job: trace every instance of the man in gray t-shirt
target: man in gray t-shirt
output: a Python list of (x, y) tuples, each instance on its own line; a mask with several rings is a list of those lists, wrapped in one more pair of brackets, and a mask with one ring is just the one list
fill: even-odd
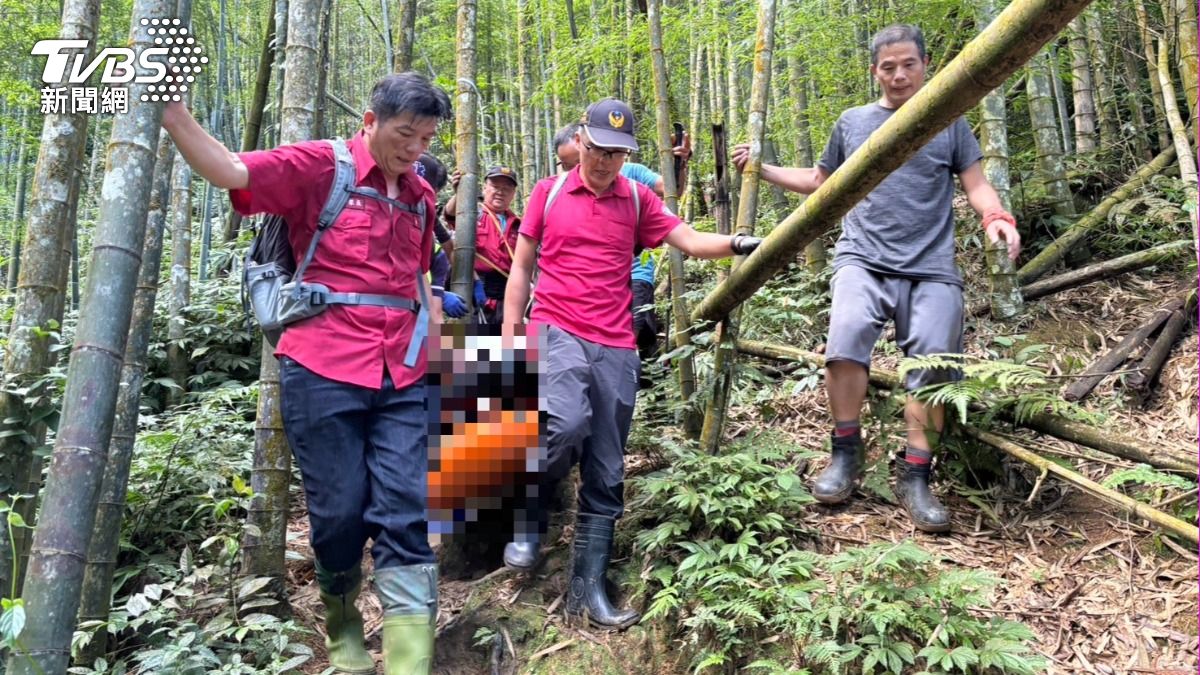
[[(826, 351), (826, 384), (834, 423), (831, 463), (813, 484), (813, 496), (822, 503), (841, 503), (851, 496), (861, 477), (863, 454), (859, 417), (867, 389), (871, 352), (887, 320), (895, 321), (897, 343), (908, 356), (961, 352), (962, 313), (962, 279), (956, 267), (953, 211), (954, 175), (958, 175), (970, 204), (980, 215), (989, 240), (994, 244), (1003, 239), (1014, 261), (1021, 250), (1016, 224), (984, 177), (980, 164), (981, 151), (966, 122), (959, 118), (883, 181), (845, 216), (835, 255), (829, 334)], [(871, 71), (884, 93), (877, 102), (847, 110), (839, 118), (817, 167), (803, 169), (762, 165), (761, 179), (799, 193), (812, 193), (858, 149), (891, 115), (923, 86), (929, 60), (919, 28), (895, 24), (880, 31), (873, 39)], [(910, 396), (905, 407), (907, 446), (895, 492), (919, 529), (935, 533), (949, 530), (949, 515), (928, 486), (932, 446), (925, 430), (941, 431), (943, 420), (942, 406), (926, 406)], [(956, 376), (952, 373), (927, 370), (909, 372), (905, 384), (908, 391)], [(748, 145), (736, 146), (732, 160), (741, 170), (749, 157)]]

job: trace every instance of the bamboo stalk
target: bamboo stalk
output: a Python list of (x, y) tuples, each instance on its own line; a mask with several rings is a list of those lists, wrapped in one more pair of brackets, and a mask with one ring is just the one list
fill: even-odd
[(1196, 526), (1173, 517), (1154, 508), (1103, 486), (1077, 473), (1048, 460), (1012, 442), (991, 433), (969, 427), (961, 427), (968, 435), (1009, 455), (1034, 466), (1044, 472), (1052, 473), (1104, 502), (1116, 507), (1129, 514), (1143, 519), (1168, 532), (1174, 534), (1195, 544), (1200, 542), (1200, 530)]
[[(758, 7), (755, 53), (748, 124), (750, 149), (748, 162), (743, 169), (736, 227), (739, 233), (753, 234), (755, 227), (769, 93), (773, 68), (776, 0), (760, 0)], [(714, 454), (718, 448), (727, 412), (729, 397), (736, 375), (736, 341), (740, 312), (736, 309), (717, 326), (717, 347), (714, 358), (714, 377), (704, 418), (700, 440), (702, 449)], [(743, 262), (745, 258), (738, 256), (732, 265), (735, 271)]]
[(1194, 290), (1189, 295), (1182, 308), (1173, 312), (1163, 329), (1139, 364), (1137, 370), (1126, 378), (1124, 383), (1127, 389), (1134, 391), (1138, 396), (1144, 398), (1149, 392), (1150, 387), (1160, 372), (1174, 344), (1178, 339), (1186, 326), (1194, 317), (1197, 296)]
[(1007, 79), (1088, 4), (1089, 0), (1015, 0), (942, 72), (938, 74), (870, 136), (866, 142), (795, 211), (780, 223), (766, 240), (729, 279), (713, 290), (692, 313), (693, 321), (715, 321), (727, 315), (731, 309), (749, 297), (776, 273), (787, 266), (804, 246), (825, 231), (860, 200), (941, 131)]
[(1024, 284), (1031, 283), (1046, 273), (1095, 228), (1107, 222), (1107, 216), (1113, 207), (1131, 197), (1134, 192), (1142, 187), (1155, 175), (1167, 168), (1175, 159), (1176, 152), (1174, 147), (1168, 147), (1150, 162), (1144, 165), (1128, 180), (1088, 213), (1081, 217), (1069, 228), (1018, 271), (1018, 278)]
[(1178, 307), (1182, 306), (1182, 299), (1172, 301), (1169, 305), (1159, 309), (1141, 326), (1127, 335), (1121, 342), (1098, 359), (1076, 380), (1063, 391), (1063, 398), (1068, 401), (1075, 402), (1083, 399), (1118, 366), (1123, 363), (1131, 352), (1145, 341), (1153, 332), (1157, 330)]
[[(1121, 274), (1170, 261), (1193, 249), (1190, 241), (1180, 241), (1160, 245), (1141, 251), (1073, 270), (1026, 285), (1021, 288), (1021, 294), (1028, 300), (1038, 299), (1097, 280), (1110, 278)], [(968, 306), (967, 316), (979, 316), (989, 309), (989, 301), (978, 301)]]
[[(1197, 455), (1193, 449), (1186, 447), (1170, 447), (1150, 443), (1114, 432), (1100, 430), (1090, 425), (1046, 413), (1039, 413), (1026, 420), (1018, 421), (1006, 416), (1011, 423), (1116, 456), (1147, 464), (1156, 468), (1178, 472), (1193, 476), (1197, 475)], [(792, 347), (742, 339), (737, 341), (738, 351), (762, 358), (802, 363), (816, 367), (824, 367), (824, 355)], [(893, 371), (873, 368), (868, 372), (869, 384), (884, 389), (895, 389), (901, 386), (900, 377)]]

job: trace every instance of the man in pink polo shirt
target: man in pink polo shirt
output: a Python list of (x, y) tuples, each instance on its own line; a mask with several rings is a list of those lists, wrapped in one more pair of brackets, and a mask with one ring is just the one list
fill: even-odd
[[(525, 522), (536, 524), (505, 548), (505, 563), (524, 570), (536, 564), (538, 539), (545, 526), (547, 497), (578, 458), (582, 479), (574, 544), (574, 560), (566, 606), (569, 615), (585, 616), (601, 627), (624, 628), (639, 620), (637, 611), (614, 609), (605, 590), (605, 577), (616, 519), (623, 514), (623, 456), (634, 407), (640, 364), (629, 314), (632, 298), (629, 267), (635, 245), (653, 249), (665, 242), (694, 257), (711, 259), (751, 253), (762, 240), (740, 234), (731, 236), (696, 232), (665, 208), (653, 190), (622, 177), (619, 170), (630, 153), (637, 150), (632, 110), (620, 100), (604, 99), (588, 107), (574, 140), (580, 151), (580, 164), (565, 176), (542, 179), (531, 193), (505, 295), (506, 332), (515, 332), (512, 324), (520, 321), (530, 294), (530, 282), (535, 264), (540, 269), (530, 321), (547, 332), (548, 462)], [(556, 192), (548, 210), (547, 200), (552, 191)]]
[[(418, 74), (405, 73), (384, 77), (374, 87), (361, 131), (347, 143), (355, 168), (355, 191), (345, 209), (323, 236), (303, 280), (326, 285), (331, 293), (361, 294), (287, 327), (275, 352), (281, 363), (282, 412), (285, 432), (303, 477), (318, 581), (325, 606), (329, 663), (342, 672), (375, 673), (375, 663), (363, 644), (363, 617), (355, 605), (362, 583), (361, 558), (364, 545), (371, 538), (377, 589), (384, 610), (383, 645), (386, 674), (429, 673), (432, 656), (437, 597), (437, 567), (428, 543), (425, 517), (427, 464), (424, 351), (407, 353), (418, 321), (418, 297), (429, 297), (428, 280), (435, 214), (433, 190), (412, 168), (433, 138), (440, 120), (451, 117), (449, 97)], [(299, 261), (313, 238), (317, 219), (332, 186), (336, 166), (332, 144), (317, 141), (234, 155), (202, 128), (181, 103), (171, 103), (165, 108), (163, 125), (192, 169), (216, 186), (229, 190), (232, 204), (241, 214), (272, 213), (286, 218), (292, 250)]]
[[(477, 309), (481, 312), (481, 323), (499, 326), (502, 322), (504, 294), (520, 227), (520, 217), (510, 209), (518, 187), (516, 172), (508, 166), (492, 166), (486, 172), (476, 225), (474, 301)], [(457, 195), (447, 200), (443, 215), (450, 221), (454, 220), (457, 208)], [(456, 171), (451, 183), (456, 187), (461, 174)]]

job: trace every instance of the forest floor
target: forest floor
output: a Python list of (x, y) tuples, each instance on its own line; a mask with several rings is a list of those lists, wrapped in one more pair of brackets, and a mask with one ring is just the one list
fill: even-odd
[[(1007, 463), (1008, 480), (979, 490), (943, 478), (937, 488), (952, 513), (953, 531), (945, 536), (916, 533), (902, 510), (879, 495), (862, 493), (842, 507), (810, 506), (805, 524), (817, 531), (817, 549), (827, 553), (880, 541), (913, 538), (922, 548), (956, 565), (987, 571), (1001, 580), (991, 604), (976, 611), (1026, 623), (1037, 634), (1034, 646), (1054, 673), (1197, 673), (1197, 553), (1127, 517), (1086, 494), (1051, 479), (1028, 501), (1034, 471)], [(435, 673), (685, 673), (688, 659), (662, 626), (640, 625), (615, 635), (569, 626), (561, 612), (571, 529), (567, 522), (550, 545), (547, 559), (534, 574), (513, 574), (500, 565), (498, 549), (443, 570)], [(1016, 330), (1044, 349), (1040, 364), (1053, 372), (1073, 358), (1089, 362), (1165, 301), (1194, 282), (1178, 271), (1099, 282), (1053, 296), (1053, 303), (1033, 302), (1028, 317)], [(1152, 397), (1140, 408), (1125, 399), (1110, 377), (1083, 405), (1106, 416), (1104, 427), (1149, 440), (1195, 446), (1197, 439), (1197, 360), (1195, 331), (1190, 331), (1176, 346)], [(757, 406), (743, 406), (730, 418), (729, 433), (769, 425), (801, 446), (820, 450), (828, 433), (823, 390), (819, 388), (794, 395), (779, 393), (766, 420)], [(296, 616), (320, 635), (320, 609), (307, 546), (306, 520), (299, 509), (291, 524), (291, 548), (306, 559), (291, 562), (291, 599)], [(897, 424), (868, 428), (866, 438), (880, 470), (887, 470), (887, 449), (901, 443)], [(1072, 463), (1096, 481), (1129, 462), (1092, 456)], [(966, 335), (967, 352), (982, 354), (999, 330), (984, 320)], [(377, 599), (363, 594), (370, 648), (378, 655), (380, 614)], [(619, 583), (637, 576), (640, 560), (616, 560), (610, 578)], [(1071, 448), (1055, 439), (1016, 431), (1028, 448)], [(646, 459), (632, 452), (627, 461), (630, 474), (646, 472)], [(317, 657), (306, 672), (321, 672), (325, 665), (319, 636), (315, 638)], [(876, 367), (895, 368), (899, 356), (885, 352)], [(809, 478), (823, 467), (820, 459), (804, 470)]]

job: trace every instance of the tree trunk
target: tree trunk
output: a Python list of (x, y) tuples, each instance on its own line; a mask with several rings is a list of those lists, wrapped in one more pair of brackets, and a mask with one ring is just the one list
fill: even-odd
[(1048, 0), (1014, 0), (994, 22), (963, 49), (962, 53), (882, 125), (802, 206), (786, 218), (732, 276), (712, 291), (692, 313), (693, 322), (719, 320), (763, 285), (773, 274), (789, 265), (798, 251), (838, 220), (862, 198), (931, 139), (1016, 71), (1086, 5), (1089, 0), (1070, 0), (1052, 3)]
[[(318, 138), (326, 138), (332, 135), (331, 130), (333, 126), (328, 110), (330, 100), (328, 96), (328, 81), (330, 65), (333, 0), (322, 0), (320, 10), (320, 24), (318, 41), (319, 51), (317, 66), (317, 84), (316, 107), (313, 128), (313, 137)], [(385, 15), (385, 34), (388, 29)], [(386, 7), (386, 0), (381, 0), (382, 5)], [(353, 116), (358, 119), (359, 114)]]
[(1131, 138), (1138, 161), (1149, 161), (1153, 156), (1148, 143), (1149, 123), (1145, 115), (1142, 104), (1144, 92), (1139, 74), (1135, 55), (1130, 23), (1122, 17), (1118, 22), (1119, 50), (1122, 67), (1122, 77), (1126, 90), (1123, 97), (1134, 127), (1131, 134)]
[[(63, 396), (63, 411), (54, 448), (39, 526), (35, 533), (27, 580), (23, 592), (28, 618), (25, 631), (9, 660), (9, 675), (65, 672), (79, 605), (86, 554), (91, 537), (112, 428), (121, 367), (144, 240), (148, 203), (162, 112), (162, 105), (131, 103), (128, 114), (115, 117), (107, 165), (123, 168), (106, 173), (85, 296), (82, 303)], [(136, 17), (166, 16), (175, 7), (164, 0), (138, 0), (134, 3), (130, 42), (141, 50), (151, 45), (151, 38)], [(134, 82), (128, 86), (130, 102), (138, 102), (149, 86)], [(137, 68), (139, 77), (148, 75), (145, 68)]]
[(1113, 150), (1120, 139), (1120, 122), (1117, 105), (1118, 99), (1113, 87), (1111, 73), (1113, 72), (1102, 32), (1097, 9), (1093, 6), (1084, 13), (1083, 20), (1088, 37), (1088, 43), (1093, 67), (1092, 71), (1097, 95), (1101, 145), (1106, 150)]
[[(698, 133), (701, 124), (704, 81), (703, 64), (704, 58), (702, 46), (696, 45), (691, 49), (690, 70), (689, 122), (686, 132), (691, 139), (693, 156), (701, 156), (703, 148), (702, 134)], [(699, 196), (697, 171), (688, 171), (686, 186), (681, 187), (685, 199), (684, 219), (691, 223), (702, 211), (703, 200)]]
[[(788, 55), (790, 78), (790, 96), (793, 102), (794, 134), (795, 139), (794, 152), (794, 164), (798, 167), (810, 167), (814, 165), (814, 160), (808, 108), (808, 76), (806, 63), (794, 48)], [(823, 241), (817, 236), (803, 249), (807, 268), (812, 275), (819, 275), (827, 266), (827, 254)], [(807, 195), (799, 195), (799, 204), (803, 203)]]
[(1054, 97), (1064, 153), (1073, 156), (1076, 152), (1073, 135), (1070, 130), (1071, 122), (1066, 102), (1066, 98), (1059, 65), (1058, 47), (1056, 43), (1052, 43), (1050, 49), (1050, 79)]
[(17, 280), (19, 273), (19, 261), (21, 253), (21, 240), (27, 200), (28, 174), (27, 167), (28, 151), (30, 144), (26, 136), (28, 121), (28, 114), (22, 114), (21, 135), (17, 157), (17, 178), (14, 202), (14, 214), (11, 231), (11, 251), (9, 260), (6, 265), (6, 285), (9, 290), (11, 299), (17, 286)]
[(172, 250), (172, 260), (170, 276), (170, 293), (167, 354), (168, 372), (179, 388), (172, 391), (169, 398), (176, 405), (187, 391), (190, 368), (188, 352), (183, 343), (186, 337), (187, 309), (190, 303), (191, 261), (192, 252), (191, 169), (182, 156), (176, 156), (171, 181), (171, 196), (169, 210)]
[(1148, 23), (1144, 0), (1133, 0), (1140, 38), (1147, 67), (1152, 95), (1152, 101), (1156, 119), (1155, 129), (1158, 137), (1158, 147), (1160, 152), (1170, 146), (1172, 142), (1163, 101), (1162, 89), (1158, 78), (1156, 74), (1157, 60)]
[[(11, 275), (17, 280), (12, 321), (5, 353), (4, 374), (9, 387), (31, 387), (48, 371), (52, 334), (61, 322), (63, 289), (61, 252), (66, 238), (72, 195), (78, 196), (79, 175), (74, 169), (84, 158), (88, 119), (87, 114), (45, 114), (37, 162), (34, 168), (29, 218), (25, 228), (23, 252), (11, 262), (23, 265)], [(0, 439), (0, 499), (11, 504), (14, 496), (21, 494), (33, 465), (33, 450), (42, 444), (43, 418), (52, 410), (31, 411), (24, 398), (0, 390), (0, 420), (17, 419), (15, 423), (3, 422), (2, 427), (9, 434)], [(70, 0), (63, 6), (61, 39), (94, 41), (98, 23), (100, 0)], [(7, 527), (0, 529), (0, 595), (9, 596), (18, 573), (13, 564), (14, 545)], [(63, 50), (72, 54), (81, 54), (84, 61), (92, 59), (91, 48)], [(32, 390), (30, 396), (38, 396), (39, 390)]]
[(457, 54), (456, 63), (457, 93), (455, 109), (456, 163), (462, 175), (457, 191), (457, 209), (451, 290), (464, 299), (468, 307), (468, 316), (474, 311), (472, 287), (476, 237), (477, 203), (480, 188), (477, 125), (479, 91), (474, 84), (476, 77), (476, 26), (477, 0), (457, 0)]
[(396, 63), (396, 72), (403, 72), (413, 69), (413, 56), (415, 41), (415, 19), (417, 12), (417, 0), (401, 0), (400, 8), (399, 42)]
[(1093, 152), (1096, 148), (1096, 116), (1087, 40), (1084, 31), (1082, 18), (1073, 20), (1070, 24), (1069, 45), (1072, 58), (1072, 84), (1074, 101), (1075, 141), (1076, 152), (1081, 153)]
[[(1189, 192), (1189, 198), (1194, 206), (1196, 198), (1197, 172), (1195, 157), (1177, 103), (1177, 99), (1170, 73), (1166, 43), (1160, 40), (1158, 50), (1158, 65), (1157, 72), (1164, 99), (1164, 108), (1169, 125), (1180, 170), (1180, 176)], [(1197, 221), (1193, 218), (1194, 226)], [(1196, 241), (1200, 241), (1199, 235)]]
[(1178, 15), (1178, 30), (1176, 43), (1178, 47), (1178, 65), (1181, 83), (1187, 100), (1189, 117), (1193, 119), (1197, 112), (1197, 97), (1198, 47), (1197, 24), (1197, 7), (1194, 0), (1175, 0), (1176, 11)]
[(519, 96), (522, 173), (521, 171), (522, 187), (520, 191), (527, 201), (538, 178), (535, 171), (535, 158), (537, 154), (534, 138), (535, 119), (532, 96), (532, 82), (530, 44), (529, 0), (519, 0), (517, 6), (516, 32)]
[[(129, 472), (137, 431), (143, 380), (146, 369), (146, 358), (151, 337), (163, 246), (163, 237), (172, 168), (175, 154), (174, 145), (164, 130), (160, 135), (147, 220), (145, 241), (122, 368), (114, 425), (84, 575), (78, 622), (107, 621), (110, 611), (113, 577), (116, 568)], [(107, 653), (107, 630), (100, 629), (81, 651), (75, 663), (88, 667)]]
[[(264, 594), (282, 600), (285, 596), (285, 575), (286, 529), (289, 504), (288, 482), (290, 478), (291, 452), (283, 430), (279, 365), (269, 344), (263, 340), (259, 381), (260, 389), (255, 428), (255, 444), (251, 477), (252, 499), (246, 522), (259, 532), (247, 531), (243, 536), (241, 574), (248, 576), (271, 578)], [(286, 62), (281, 65), (283, 73), (281, 103), (280, 144), (293, 144), (313, 138), (319, 62), (318, 46), (321, 0), (290, 0), (287, 7)], [(285, 601), (272, 608), (274, 614), (287, 614), (290, 608)]]
[[(996, 191), (1004, 208), (1011, 211), (1008, 140), (1006, 121), (1006, 95), (1002, 86), (986, 94), (980, 104), (981, 116), (981, 129), (980, 140), (983, 157), (982, 168), (988, 181)], [(990, 245), (985, 239), (984, 243), (989, 278), (992, 315), (999, 320), (1011, 318), (1021, 312), (1022, 298), (1015, 276), (1015, 265), (1009, 258), (1004, 244)], [(979, 30), (983, 30), (995, 17), (994, 2), (989, 0), (982, 9), (977, 22)]]
[(1038, 172), (1055, 215), (1068, 219), (1074, 219), (1077, 214), (1067, 180), (1050, 86), (1045, 53), (1040, 53), (1032, 58), (1028, 64), (1026, 81), (1028, 94), (1030, 116), (1038, 158)]
[(1046, 273), (1097, 226), (1107, 222), (1107, 216), (1113, 207), (1129, 198), (1133, 193), (1144, 185), (1154, 176), (1171, 164), (1175, 158), (1175, 149), (1172, 145), (1159, 154), (1154, 160), (1140, 168), (1128, 181), (1115, 190), (1091, 211), (1079, 218), (1069, 228), (1018, 271), (1019, 280), (1023, 284), (1031, 283)]
[[(257, 67), (255, 85), (248, 111), (241, 141), (241, 152), (248, 152), (257, 148), (261, 134), (265, 107), (270, 88), (271, 74), (275, 53), (272, 48), (276, 32), (276, 14), (270, 11)], [(226, 243), (236, 240), (240, 229), (241, 217), (234, 209), (230, 209), (222, 239)]]
[[(675, 213), (678, 208), (676, 178), (674, 171), (674, 158), (670, 141), (671, 128), (668, 96), (667, 69), (663, 47), (661, 19), (661, 0), (647, 0), (647, 15), (655, 100), (657, 142), (660, 172), (664, 181), (665, 205)], [(682, 252), (670, 246), (668, 250), (675, 342), (677, 348), (691, 344), (691, 334), (685, 298), (684, 265)], [(681, 396), (684, 402), (682, 425), (686, 434), (691, 438), (699, 437), (702, 421), (692, 402), (697, 387), (693, 361), (689, 353), (676, 358)]]
[[(758, 203), (758, 198), (771, 78), (774, 65), (774, 36), (776, 17), (776, 0), (759, 0), (755, 41), (754, 73), (752, 78), (748, 125), (749, 135), (749, 159), (744, 168), (737, 217), (737, 232), (749, 235), (754, 234)], [(716, 453), (720, 443), (730, 395), (736, 375), (736, 342), (740, 313), (736, 309), (717, 325), (716, 336), (717, 346), (713, 366), (714, 378), (704, 418), (700, 442), (700, 447), (710, 453)], [(734, 259), (734, 271), (742, 262), (745, 257), (739, 256)]]

